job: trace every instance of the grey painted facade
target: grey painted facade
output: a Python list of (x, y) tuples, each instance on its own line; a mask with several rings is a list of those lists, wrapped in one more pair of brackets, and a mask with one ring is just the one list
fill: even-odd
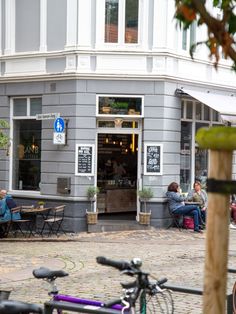
[[(104, 40), (105, 18), (105, 0), (0, 0), (0, 63), (0, 118), (8, 120), (11, 125), (10, 129), (11, 139), (10, 155), (6, 155), (6, 150), (0, 150), (0, 188), (7, 188), (21, 204), (31, 204), (39, 199), (45, 199), (48, 205), (66, 204), (66, 230), (74, 232), (87, 230), (86, 219), (86, 210), (89, 206), (86, 196), (87, 186), (96, 185), (97, 175), (96, 169), (98, 144), (98, 133), (103, 131), (97, 127), (98, 120), (107, 119), (98, 115), (96, 111), (96, 98), (99, 94), (122, 96), (131, 95), (135, 97), (143, 96), (144, 106), (144, 117), (132, 117), (139, 121), (140, 128), (137, 132), (140, 139), (138, 165), (139, 176), (137, 180), (138, 185), (152, 188), (154, 196), (148, 206), (152, 210), (151, 223), (154, 227), (168, 226), (169, 218), (165, 195), (168, 184), (173, 181), (180, 182), (181, 162), (181, 99), (174, 94), (177, 88), (186, 87), (199, 90), (235, 95), (236, 91), (235, 78), (232, 74), (230, 61), (222, 60), (216, 73), (213, 65), (207, 58), (207, 53), (203, 50), (197, 51), (195, 61), (191, 60), (188, 52), (182, 49), (182, 31), (177, 29), (173, 20), (174, 12), (174, 0), (145, 0), (139, 2), (138, 36), (138, 44), (124, 43), (124, 32), (125, 10), (120, 10), (119, 39), (117, 43), (109, 43)], [(17, 148), (14, 142), (14, 123), (12, 115), (12, 102), (14, 97), (23, 97), (28, 98), (33, 96), (42, 98), (42, 113), (58, 113), (68, 122), (67, 137), (67, 146), (53, 144), (53, 120), (43, 120), (41, 133), (42, 141), (41, 154), (40, 191), (23, 191), (11, 188), (14, 172), (12, 157)], [(83, 176), (75, 175), (75, 148), (77, 143), (84, 144), (93, 144), (95, 148), (95, 176)], [(146, 143), (163, 143), (163, 174), (154, 176), (144, 174), (144, 147)], [(71, 178), (71, 190), (69, 195), (57, 193), (57, 180), (61, 177)], [(123, 0), (119, 0), (119, 4), (125, 8)], [(202, 30), (198, 38), (205, 37)], [(234, 158), (234, 174), (236, 162)], [(194, 141), (191, 148), (194, 150)]]

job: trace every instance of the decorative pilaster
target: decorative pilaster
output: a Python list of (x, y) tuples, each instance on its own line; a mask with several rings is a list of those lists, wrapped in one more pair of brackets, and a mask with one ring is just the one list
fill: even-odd
[(5, 19), (6, 23), (5, 26), (5, 49), (4, 53), (7, 54), (13, 54), (15, 51), (15, 0), (8, 0), (6, 1), (5, 2)]

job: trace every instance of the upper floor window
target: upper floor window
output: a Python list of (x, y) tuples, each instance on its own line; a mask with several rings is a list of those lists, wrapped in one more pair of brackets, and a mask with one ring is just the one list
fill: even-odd
[(195, 22), (193, 22), (189, 28), (190, 29), (184, 30), (183, 28), (182, 35), (182, 49), (184, 50), (188, 50), (190, 49), (192, 45), (196, 43), (196, 32), (197, 26)]
[(105, 43), (138, 43), (138, 34), (139, 4), (139, 0), (105, 0), (105, 39), (104, 37)]

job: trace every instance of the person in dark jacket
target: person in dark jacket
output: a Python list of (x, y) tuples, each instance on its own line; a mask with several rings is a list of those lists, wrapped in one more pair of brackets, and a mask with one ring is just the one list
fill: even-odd
[(180, 194), (180, 188), (178, 184), (179, 183), (173, 182), (168, 186), (168, 190), (166, 194), (168, 201), (170, 210), (174, 213), (176, 214), (193, 216), (194, 224), (194, 231), (200, 233), (202, 233), (201, 229), (202, 229), (201, 223), (202, 223), (201, 215), (199, 207), (195, 205), (185, 205), (184, 200), (185, 202), (185, 197)]

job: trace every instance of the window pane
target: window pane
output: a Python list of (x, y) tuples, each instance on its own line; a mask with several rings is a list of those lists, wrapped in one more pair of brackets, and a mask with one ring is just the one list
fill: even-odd
[(187, 30), (183, 30), (182, 33), (182, 49), (185, 50), (187, 49)]
[(14, 120), (14, 132), (13, 155), (13, 189), (30, 190), (39, 190), (40, 177), (41, 171), (41, 121), (31, 120)]
[(208, 106), (204, 105), (204, 120), (209, 121), (210, 119), (210, 108)]
[(191, 149), (192, 129), (192, 123), (190, 122), (182, 122), (181, 125), (181, 144), (180, 165), (180, 185), (183, 192), (187, 192), (190, 188), (191, 184)]
[(126, 0), (126, 4), (125, 21), (125, 43), (137, 43), (138, 41), (138, 11), (139, 1), (137, 0)]
[(201, 114), (201, 110), (202, 106), (201, 103), (196, 103), (196, 120), (201, 120), (202, 119), (201, 116), (202, 118)]
[(108, 43), (117, 43), (118, 41), (118, 1), (120, 0), (106, 0), (105, 5), (105, 42)]
[(42, 113), (42, 99), (40, 98), (31, 98), (30, 101), (30, 116), (36, 116), (34, 115), (38, 114)]
[(219, 118), (219, 113), (217, 111), (213, 110), (211, 111), (213, 111), (212, 116), (212, 120), (215, 121), (220, 121)]
[[(196, 23), (192, 23), (190, 26), (190, 47), (194, 44), (196, 43)], [(194, 50), (192, 51), (195, 51), (195, 47)]]
[(104, 128), (108, 127), (106, 128), (114, 128), (115, 126), (115, 122), (113, 121), (98, 121), (98, 127)]
[(123, 115), (141, 115), (142, 113), (142, 98), (138, 97), (99, 97), (99, 114)]
[(192, 119), (193, 117), (193, 103), (189, 101), (186, 103), (186, 118), (188, 119)]
[[(195, 180), (199, 180), (204, 188), (206, 185), (207, 174), (208, 164), (208, 151), (205, 149), (200, 149), (196, 143), (195, 150)], [(206, 127), (210, 126), (208, 124), (200, 123), (196, 123), (196, 133), (200, 127)]]
[(19, 99), (13, 99), (13, 115), (16, 116), (27, 116), (27, 99), (25, 98), (21, 98)]
[(185, 104), (183, 100), (181, 102), (181, 118), (184, 118), (184, 104)]

